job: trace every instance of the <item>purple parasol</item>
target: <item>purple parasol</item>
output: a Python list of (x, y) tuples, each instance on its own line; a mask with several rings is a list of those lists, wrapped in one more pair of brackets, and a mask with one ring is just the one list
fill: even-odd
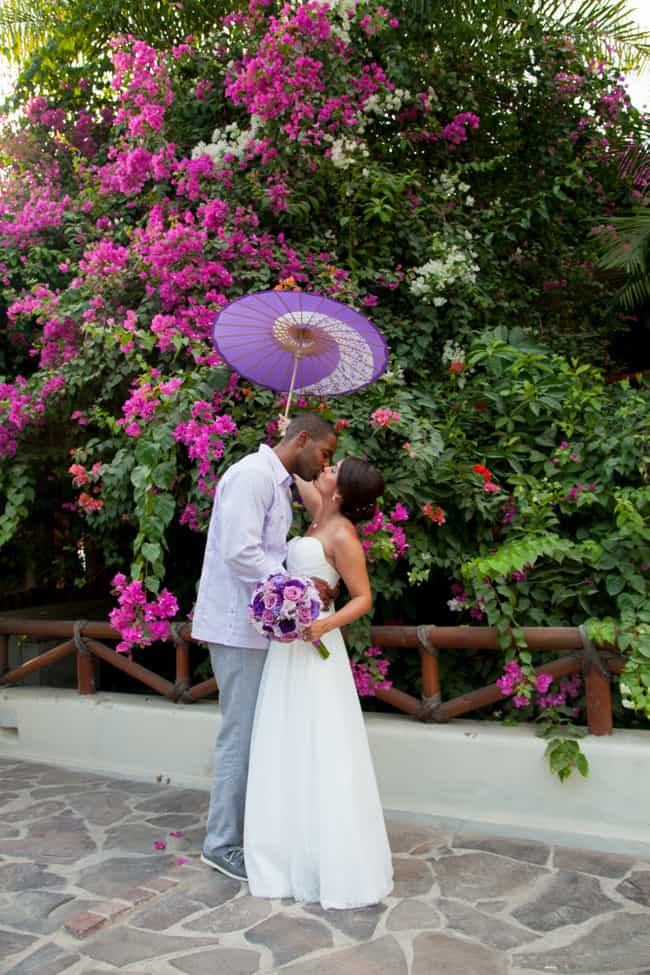
[(221, 356), (232, 369), (257, 384), (289, 393), (286, 415), (293, 392), (324, 397), (342, 395), (356, 390), (375, 381), (385, 370), (388, 357), (387, 344), (378, 329), (365, 317), (351, 307), (322, 295), (300, 291), (271, 290), (258, 292), (234, 300), (218, 314), (213, 327), (213, 342)]

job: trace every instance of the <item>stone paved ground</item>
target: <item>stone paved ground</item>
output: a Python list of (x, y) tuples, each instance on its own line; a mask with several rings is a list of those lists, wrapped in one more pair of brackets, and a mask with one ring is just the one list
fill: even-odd
[(207, 798), (204, 792), (127, 781), (0, 758), (0, 971), (9, 975), (96, 975), (115, 971), (145, 975), (253, 975), (258, 972), (280, 972), (292, 975), (529, 975), (540, 972), (573, 975), (650, 975), (650, 860), (546, 845), (536, 841), (453, 832), (427, 825), (389, 823), (396, 879), (393, 895), (372, 909), (323, 912), (318, 906), (251, 898), (246, 887), (208, 870), (198, 862)]

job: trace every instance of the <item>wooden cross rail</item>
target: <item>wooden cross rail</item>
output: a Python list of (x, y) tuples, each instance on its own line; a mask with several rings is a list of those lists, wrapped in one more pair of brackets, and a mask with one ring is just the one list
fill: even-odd
[[(169, 640), (176, 646), (176, 679), (173, 683), (100, 642), (119, 639), (119, 633), (107, 623), (99, 622), (0, 618), (0, 684), (13, 684), (68, 655), (76, 654), (78, 691), (81, 695), (96, 693), (93, 657), (100, 658), (174, 703), (191, 704), (218, 689), (214, 677), (192, 686), (189, 654), (192, 637), (190, 623), (171, 623)], [(377, 698), (423, 722), (445, 722), (504, 699), (500, 688), (493, 684), (442, 702), (438, 661), (440, 650), (482, 649), (493, 652), (498, 649), (497, 630), (489, 627), (371, 626), (371, 643), (386, 648), (416, 649), (420, 653), (423, 694), (420, 699), (395, 688), (375, 691)], [(558, 678), (582, 671), (585, 679), (587, 722), (590, 733), (598, 735), (611, 734), (613, 727), (610, 682), (610, 675), (622, 673), (626, 660), (611, 645), (597, 650), (587, 639), (581, 627), (531, 627), (522, 629), (529, 650), (564, 652), (563, 656), (537, 668), (536, 673), (546, 672)], [(44, 638), (62, 638), (64, 642), (10, 671), (8, 660), (8, 635), (25, 635)]]

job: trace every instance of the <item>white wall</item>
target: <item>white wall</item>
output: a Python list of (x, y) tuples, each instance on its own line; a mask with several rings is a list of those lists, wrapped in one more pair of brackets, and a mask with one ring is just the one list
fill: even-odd
[[(587, 780), (575, 774), (563, 785), (549, 773), (544, 754), (545, 743), (528, 727), (507, 728), (493, 723), (459, 720), (447, 725), (423, 725), (400, 715), (368, 715), (366, 723), (384, 808), (408, 818), (424, 818), (452, 826), (548, 840), (599, 849), (650, 854), (650, 733), (620, 730), (610, 737), (588, 737), (581, 742), (592, 769)], [(207, 701), (193, 706), (173, 705), (159, 698), (104, 693), (82, 698), (74, 691), (45, 688), (14, 687), (0, 690), (0, 755), (155, 781), (159, 776), (177, 786), (210, 788), (214, 739), (219, 723), (219, 705)]]

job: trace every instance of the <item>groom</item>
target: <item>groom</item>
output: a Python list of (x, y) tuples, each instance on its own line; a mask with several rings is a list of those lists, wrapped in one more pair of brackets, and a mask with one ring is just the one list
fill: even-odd
[[(293, 474), (312, 482), (332, 460), (337, 440), (331, 425), (317, 414), (302, 414), (290, 422), (280, 443), (272, 449), (265, 444), (230, 467), (220, 480), (214, 500), (192, 626), (192, 638), (207, 642), (217, 683), (222, 719), (215, 752), (215, 768), (206, 833), (201, 861), (236, 880), (247, 880), (242, 846), (244, 813), (250, 742), (257, 695), (269, 643), (248, 622), (247, 610), (255, 585), (266, 576), (282, 569), (287, 554), (287, 536), (292, 520), (291, 482)], [(326, 582), (315, 580), (322, 595), (328, 596)]]

